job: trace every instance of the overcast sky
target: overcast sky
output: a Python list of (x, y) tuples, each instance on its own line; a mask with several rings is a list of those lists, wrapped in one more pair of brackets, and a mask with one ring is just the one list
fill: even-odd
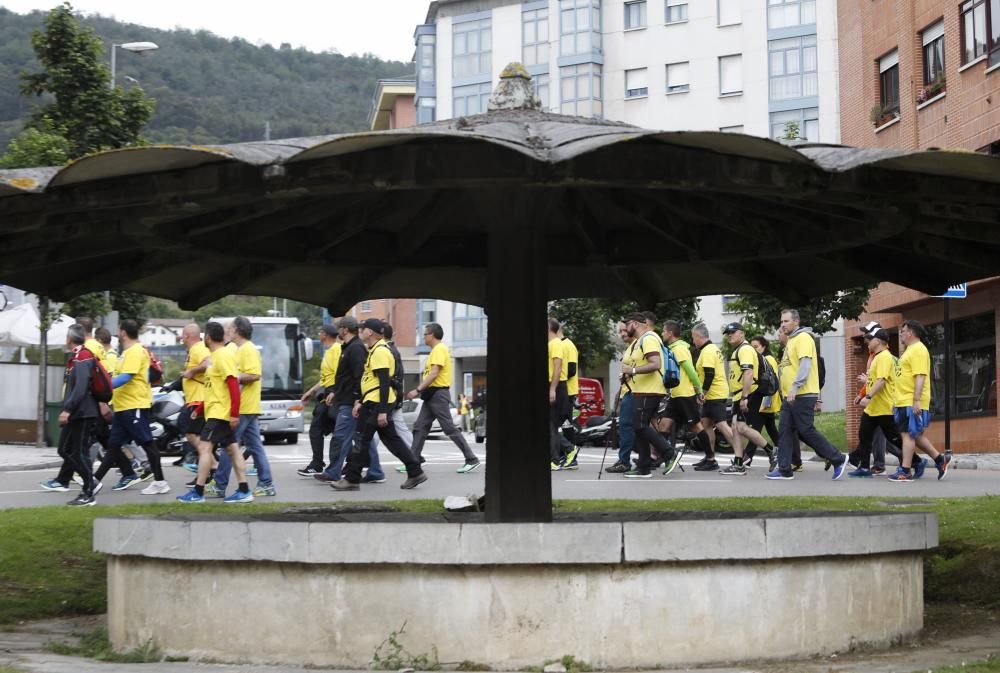
[[(85, 14), (95, 13), (132, 23), (164, 29), (179, 27), (195, 30), (205, 29), (223, 37), (241, 37), (252, 43), (267, 42), (276, 47), (285, 42), (314, 51), (337, 50), (346, 55), (369, 52), (384, 59), (410, 61), (414, 52), (413, 35), (415, 26), (424, 21), (429, 3), (425, 0), (283, 0), (266, 2), (262, 0), (72, 0), (73, 8)], [(27, 13), (35, 9), (48, 10), (57, 5), (59, 0), (0, 0), (0, 5), (18, 13)], [(137, 33), (129, 40), (142, 41), (145, 37)]]

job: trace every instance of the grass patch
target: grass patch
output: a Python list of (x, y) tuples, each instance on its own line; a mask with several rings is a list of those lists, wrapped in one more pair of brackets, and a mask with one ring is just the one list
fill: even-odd
[(6, 665), (0, 665), (0, 673), (25, 673), (24, 669), (21, 669)]
[[(974, 662), (964, 662), (958, 665), (936, 668), (932, 670), (928, 670), (927, 673), (1000, 673), (1000, 657), (996, 656), (992, 656), (985, 660)], [(913, 673), (925, 673), (922, 669)]]
[(110, 662), (121, 663), (149, 663), (160, 662), (163, 657), (158, 647), (150, 641), (138, 648), (124, 653), (117, 653), (112, 648), (106, 628), (99, 628), (81, 635), (78, 645), (62, 642), (50, 642), (47, 650), (60, 655), (81, 657)]
[(837, 412), (825, 412), (816, 414), (814, 420), (816, 428), (837, 448), (843, 452), (847, 452), (846, 421), (846, 411), (839, 411)]
[[(0, 546), (0, 625), (45, 618), (98, 614), (106, 611), (105, 557), (91, 551), (93, 519), (100, 516), (146, 515), (219, 511), (219, 507), (164, 504), (103, 506), (76, 509), (63, 506), (0, 511), (0, 539), (13, 541)], [(1000, 495), (955, 499), (928, 499), (914, 508), (939, 513), (941, 546), (927, 554), (925, 565), (925, 595), (928, 603), (959, 603), (993, 609), (1000, 608)], [(558, 500), (555, 505), (557, 512), (662, 511), (780, 511), (797, 510), (866, 511), (898, 511), (903, 503), (884, 498), (815, 497), (765, 497), (655, 500)], [(441, 512), (439, 500), (406, 500), (376, 503), (407, 512)], [(287, 503), (255, 503), (241, 507), (239, 512), (248, 514), (281, 511), (294, 505)]]

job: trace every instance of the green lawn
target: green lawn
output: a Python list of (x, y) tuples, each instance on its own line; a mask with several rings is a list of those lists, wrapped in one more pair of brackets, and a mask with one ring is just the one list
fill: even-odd
[(845, 425), (846, 419), (846, 414), (843, 410), (839, 412), (826, 412), (815, 415), (815, 424), (818, 430), (836, 447), (843, 452), (847, 452), (846, 429)]
[[(0, 590), (0, 624), (51, 617), (103, 613), (106, 608), (106, 583), (103, 557), (91, 551), (93, 518), (113, 515), (191, 513), (193, 507), (176, 504), (104, 506), (76, 510), (64, 506), (0, 511)], [(928, 499), (917, 507), (939, 513), (941, 546), (927, 556), (924, 593), (929, 602), (964, 604), (996, 609), (1000, 604), (1000, 496), (985, 496), (965, 499)], [(609, 511), (725, 510), (734, 511), (830, 510), (843, 511), (899, 509), (890, 498), (779, 498), (730, 498), (679, 500), (580, 500), (556, 502), (557, 512)], [(385, 502), (403, 512), (440, 512), (441, 506), (438, 500)], [(254, 503), (240, 508), (245, 513), (274, 512), (291, 506), (287, 503)]]
[[(1000, 658), (994, 657), (984, 661), (963, 663), (959, 665), (949, 666), (935, 669), (927, 671), (926, 673), (996, 673), (1000, 672)], [(924, 671), (917, 671), (913, 673), (924, 673)]]

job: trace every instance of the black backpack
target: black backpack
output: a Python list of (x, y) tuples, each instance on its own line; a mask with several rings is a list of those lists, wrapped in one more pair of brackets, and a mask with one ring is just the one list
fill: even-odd
[(400, 353), (393, 342), (387, 344), (394, 358), (395, 364), (395, 369), (394, 374), (391, 378), (391, 387), (395, 390), (397, 398), (397, 406), (401, 406), (403, 398), (404, 389), (404, 377), (405, 371)]
[(777, 374), (767, 361), (762, 353), (757, 353), (758, 363), (758, 376), (757, 381), (758, 390), (763, 397), (769, 397), (773, 395), (778, 391), (779, 385)]

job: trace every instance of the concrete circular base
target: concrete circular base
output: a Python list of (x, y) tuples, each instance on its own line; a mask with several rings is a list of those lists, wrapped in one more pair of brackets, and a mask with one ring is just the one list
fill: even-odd
[(397, 638), (410, 654), (435, 654), (441, 662), (475, 661), (497, 669), (527, 668), (569, 654), (598, 668), (651, 668), (742, 660), (780, 660), (846, 650), (860, 644), (890, 644), (923, 628), (922, 553), (937, 544), (937, 515), (920, 513), (843, 514), (669, 513), (567, 517), (545, 524), (485, 524), (478, 516), (323, 515), (292, 513), (279, 516), (97, 519), (94, 549), (108, 554), (109, 624), (112, 643), (122, 649), (153, 641), (167, 653), (223, 661), (367, 668), (380, 644), (405, 623), (405, 632)]

